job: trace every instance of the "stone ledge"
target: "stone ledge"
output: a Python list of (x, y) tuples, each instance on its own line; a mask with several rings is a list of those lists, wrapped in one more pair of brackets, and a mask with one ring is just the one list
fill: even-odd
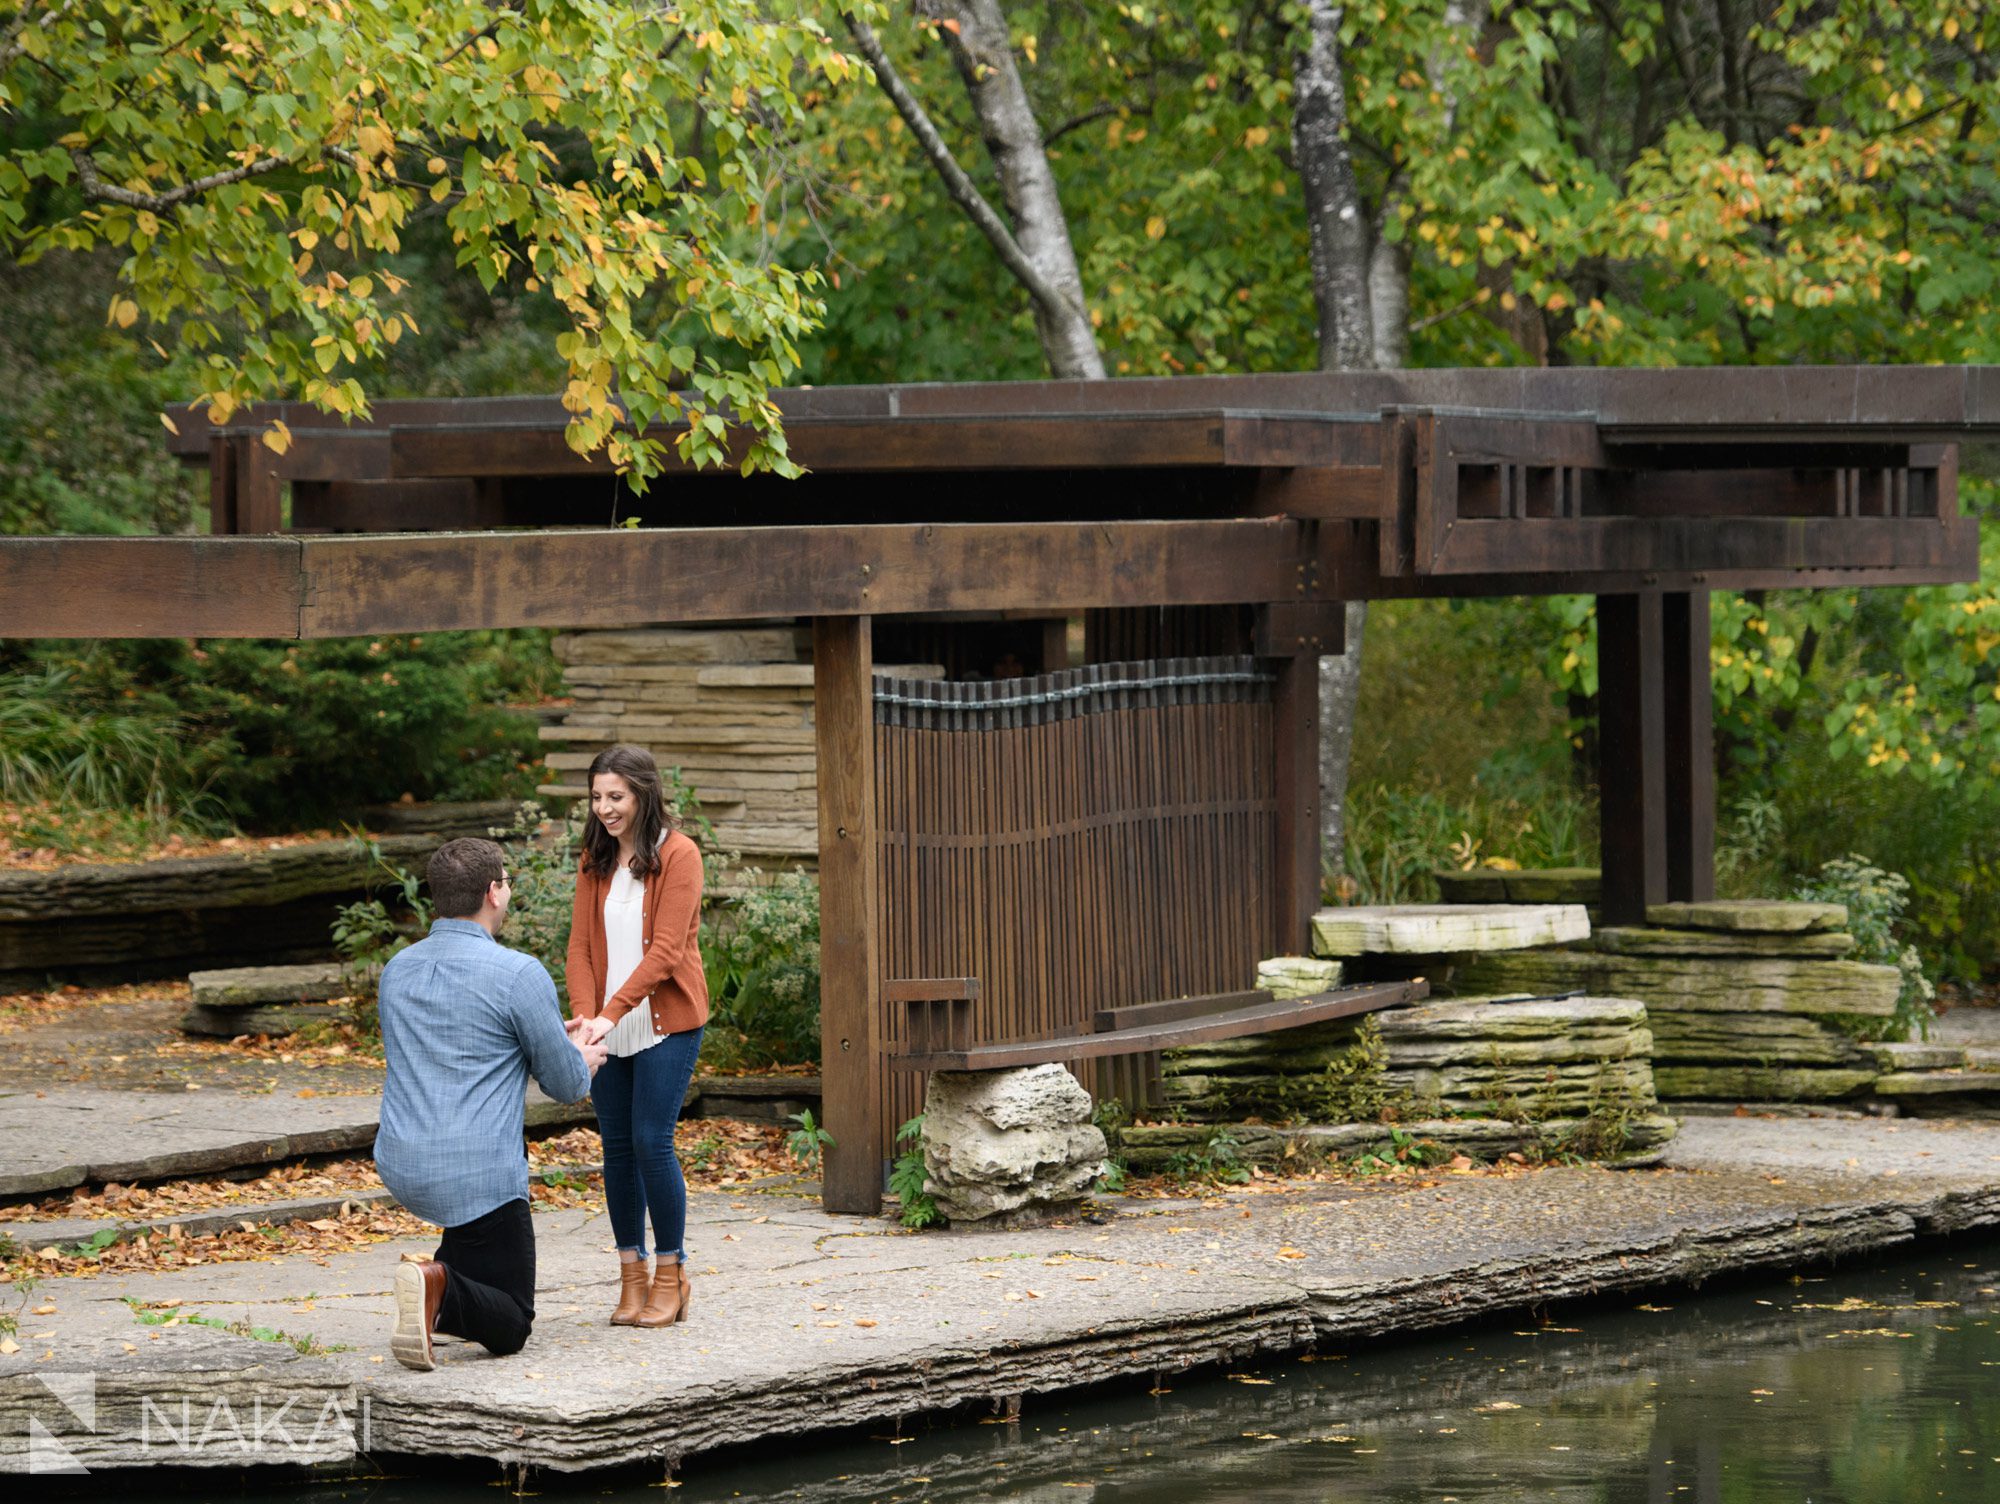
[[(198, 1422), (217, 1398), (270, 1407), (295, 1393), (308, 1416), (329, 1399), (370, 1410), (369, 1450), (579, 1473), (620, 1465), (674, 1463), (696, 1454), (1112, 1381), (1143, 1384), (1165, 1373), (1358, 1338), (1408, 1335), (1573, 1298), (1682, 1288), (1733, 1270), (1782, 1270), (2000, 1224), (2000, 1127), (1872, 1124), (1706, 1120), (1687, 1126), (1658, 1174), (1557, 1168), (1530, 1175), (1299, 1187), (1294, 1194), (1110, 1205), (1105, 1223), (1007, 1235), (1003, 1260), (987, 1240), (902, 1237), (882, 1223), (697, 1195), (689, 1225), (702, 1297), (689, 1324), (665, 1335), (623, 1333), (602, 1324), (614, 1291), (595, 1213), (539, 1213), (543, 1314), (529, 1349), (505, 1360), (446, 1343), (436, 1374), (408, 1374), (384, 1362), (391, 1274), (398, 1255), (429, 1244), (406, 1238), (291, 1272), (263, 1264), (212, 1265), (180, 1273), (45, 1281), (37, 1296), (63, 1306), (61, 1347), (39, 1340), (0, 1360), (0, 1473), (22, 1473), (25, 1418), (50, 1414), (44, 1376), (95, 1375), (101, 1424), (75, 1450), (90, 1467), (241, 1465), (232, 1448), (204, 1456), (141, 1446), (136, 1423), (144, 1397), (192, 1393)], [(351, 1347), (318, 1359), (196, 1325), (139, 1333), (121, 1299), (169, 1299)]]

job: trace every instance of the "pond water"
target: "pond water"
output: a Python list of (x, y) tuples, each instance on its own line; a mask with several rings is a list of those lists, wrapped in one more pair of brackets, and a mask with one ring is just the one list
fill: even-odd
[[(588, 1496), (623, 1501), (966, 1501), (981, 1499), (1158, 1504), (1203, 1501), (1477, 1504), (1505, 1500), (1862, 1504), (2000, 1499), (2000, 1243), (1965, 1242), (1866, 1270), (1824, 1272), (1463, 1332), (1431, 1341), (1381, 1344), (1174, 1383), (1171, 1391), (1061, 1403), (1030, 1397), (1019, 1424), (963, 1422), (818, 1446), (792, 1440), (773, 1444), (769, 1460), (696, 1463), (676, 1491), (586, 1485)], [(501, 1491), (382, 1480), (287, 1495), (300, 1503), (422, 1504), (506, 1497)], [(544, 1498), (567, 1490), (558, 1479), (536, 1481)]]

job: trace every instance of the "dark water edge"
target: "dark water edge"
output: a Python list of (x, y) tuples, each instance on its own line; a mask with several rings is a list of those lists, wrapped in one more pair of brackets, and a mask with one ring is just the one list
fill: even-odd
[[(528, 1496), (709, 1504), (725, 1500), (1036, 1501), (1040, 1504), (1254, 1501), (1258, 1504), (1487, 1504), (1550, 1499), (1570, 1504), (1763, 1504), (1770, 1500), (1828, 1504), (2000, 1504), (2000, 1240), (1953, 1240), (1896, 1260), (1580, 1310), (1569, 1306), (1549, 1317), (1273, 1362), (1240, 1373), (1182, 1378), (1160, 1395), (1126, 1390), (1068, 1401), (1030, 1396), (1018, 1425), (965, 1419), (816, 1441), (794, 1438), (688, 1463), (669, 1492), (655, 1478), (534, 1476)], [(290, 1504), (480, 1504), (510, 1497), (492, 1465), (473, 1461), (408, 1475), (277, 1486), (257, 1477), (207, 1478), (180, 1490), (157, 1476), (132, 1472), (79, 1481), (86, 1495), (130, 1501), (196, 1497)]]

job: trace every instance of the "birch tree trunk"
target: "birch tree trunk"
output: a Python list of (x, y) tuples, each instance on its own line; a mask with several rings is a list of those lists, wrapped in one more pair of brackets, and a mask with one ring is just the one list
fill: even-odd
[(1042, 132), (1014, 58), (1009, 30), (998, 0), (924, 0), (920, 12), (943, 23), (941, 31), (972, 106), (1000, 184), (1005, 217), (995, 212), (955, 159), (926, 112), (891, 63), (869, 25), (849, 14), (845, 20), (883, 89), (911, 129), (950, 194), (992, 244), (1006, 266), (1030, 294), (1039, 342), (1053, 377), (1097, 380), (1106, 374), (1090, 320), (1079, 267)]
[(1374, 341), (1369, 272), (1374, 233), (1352, 164), (1340, 40), (1343, 8), (1326, 0), (1306, 0), (1304, 32), (1295, 66), (1294, 153), (1302, 183), (1309, 230), (1312, 277), (1318, 318), (1319, 365), (1322, 370), (1364, 369), (1373, 365)]
[[(1407, 348), (1407, 266), (1397, 258), (1377, 258), (1381, 247), (1352, 165), (1340, 40), (1342, 9), (1328, 0), (1306, 0), (1303, 35), (1295, 63), (1293, 146), (1305, 199), (1318, 327), (1319, 364), (1322, 370), (1364, 369), (1378, 366), (1385, 339), (1398, 356)], [(1321, 737), (1319, 759), (1322, 865), (1345, 871), (1345, 814), (1367, 613), (1365, 602), (1348, 602), (1346, 608), (1346, 651), (1320, 659)]]

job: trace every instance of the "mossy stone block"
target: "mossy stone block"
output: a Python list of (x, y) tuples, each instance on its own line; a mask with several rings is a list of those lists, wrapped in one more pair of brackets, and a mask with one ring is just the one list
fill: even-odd
[(1828, 903), (1744, 899), (1665, 903), (1648, 906), (1647, 919), (1650, 924), (1675, 928), (1780, 934), (1798, 934), (1844, 930), (1849, 920), (1845, 905)]

